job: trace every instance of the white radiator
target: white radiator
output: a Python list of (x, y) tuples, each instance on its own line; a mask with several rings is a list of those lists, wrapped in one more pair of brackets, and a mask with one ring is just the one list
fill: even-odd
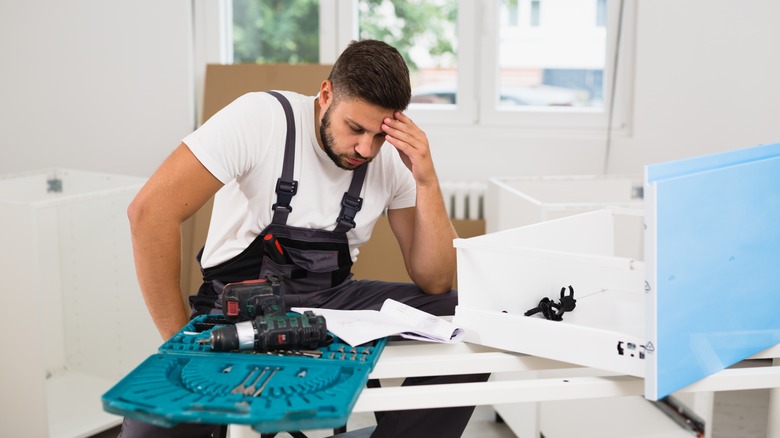
[(469, 181), (442, 181), (440, 183), (446, 207), (451, 219), (484, 219), (484, 199), (487, 185), (485, 182)]

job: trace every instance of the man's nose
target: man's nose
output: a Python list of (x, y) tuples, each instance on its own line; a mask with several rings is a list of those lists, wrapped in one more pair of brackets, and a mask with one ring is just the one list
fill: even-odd
[(355, 148), (356, 153), (365, 158), (369, 158), (372, 156), (373, 150), (374, 137), (369, 134), (361, 135)]

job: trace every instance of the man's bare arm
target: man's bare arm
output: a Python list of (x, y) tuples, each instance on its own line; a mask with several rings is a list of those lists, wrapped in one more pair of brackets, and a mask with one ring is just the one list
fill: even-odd
[(154, 322), (163, 339), (168, 339), (189, 321), (189, 312), (185, 307), (181, 297), (180, 281), (181, 275), (181, 224), (207, 202), (222, 185), (197, 159), (185, 144), (181, 144), (160, 166), (139, 192), (128, 208), (137, 278), (145, 301)]
[(410, 119), (400, 112), (396, 112), (393, 119), (385, 119), (383, 129), (386, 134), (386, 140), (396, 148), (415, 179), (417, 195), (415, 208), (388, 210), (388, 220), (401, 248), (407, 270), (413, 281), (427, 293), (432, 294), (445, 293), (451, 289), (456, 269), (456, 253), (452, 242), (457, 236), (446, 211), (438, 179), (434, 168), (427, 137)]
[(388, 220), (401, 248), (406, 268), (412, 280), (425, 292), (431, 294), (445, 293), (451, 290), (456, 269), (456, 254), (452, 242), (457, 236), (449, 220), (443, 221), (432, 220), (423, 213), (419, 213), (416, 207), (388, 211)]

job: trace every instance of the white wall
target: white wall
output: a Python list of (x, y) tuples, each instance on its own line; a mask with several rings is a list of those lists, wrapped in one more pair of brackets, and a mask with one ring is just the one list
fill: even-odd
[[(0, 174), (52, 166), (147, 176), (194, 125), (191, 43), (191, 1), (115, 0), (36, 0), (0, 3)], [(638, 0), (632, 132), (612, 139), (608, 173), (641, 173), (643, 164), (780, 140), (780, 27), (775, 26), (780, 7), (778, 0)], [(554, 132), (524, 133), (508, 128), (430, 126), (426, 126), (441, 179), (481, 179), (497, 175), (590, 174), (603, 172), (606, 143), (604, 135), (585, 137)]]
[(29, 1), (3, 1), (0, 5), (0, 54), (2, 65), (0, 76), (0, 174), (49, 167), (63, 167), (133, 175), (147, 176), (195, 125), (191, 59), (192, 21), (190, 0), (34, 0)]
[(730, 1), (726, 0), (639, 0), (635, 89), (634, 138), (619, 142), (613, 150), (610, 170), (617, 172), (642, 168), (642, 164), (759, 144), (780, 142), (780, 27), (776, 24), (780, 13), (780, 2), (773, 0)]

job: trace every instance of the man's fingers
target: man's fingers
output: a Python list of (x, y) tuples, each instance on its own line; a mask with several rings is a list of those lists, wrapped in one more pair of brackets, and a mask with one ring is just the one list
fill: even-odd
[(399, 112), (394, 113), (402, 118), (395, 119), (385, 118), (382, 128), (385, 133), (390, 136), (407, 142), (408, 143), (425, 141), (424, 134), (408, 117)]
[(416, 129), (419, 129), (415, 123), (407, 116), (403, 113), (399, 111), (396, 111), (393, 116), (397, 120), (403, 123), (407, 124)]
[(411, 147), (409, 143), (398, 138), (390, 135), (387, 135), (385, 138), (387, 142), (388, 142), (396, 148), (406, 153), (407, 149)]
[(409, 133), (401, 129), (388, 125), (386, 122), (383, 126), (383, 130), (386, 134), (386, 138), (389, 137), (407, 142), (411, 142), (409, 141), (415, 138)]

